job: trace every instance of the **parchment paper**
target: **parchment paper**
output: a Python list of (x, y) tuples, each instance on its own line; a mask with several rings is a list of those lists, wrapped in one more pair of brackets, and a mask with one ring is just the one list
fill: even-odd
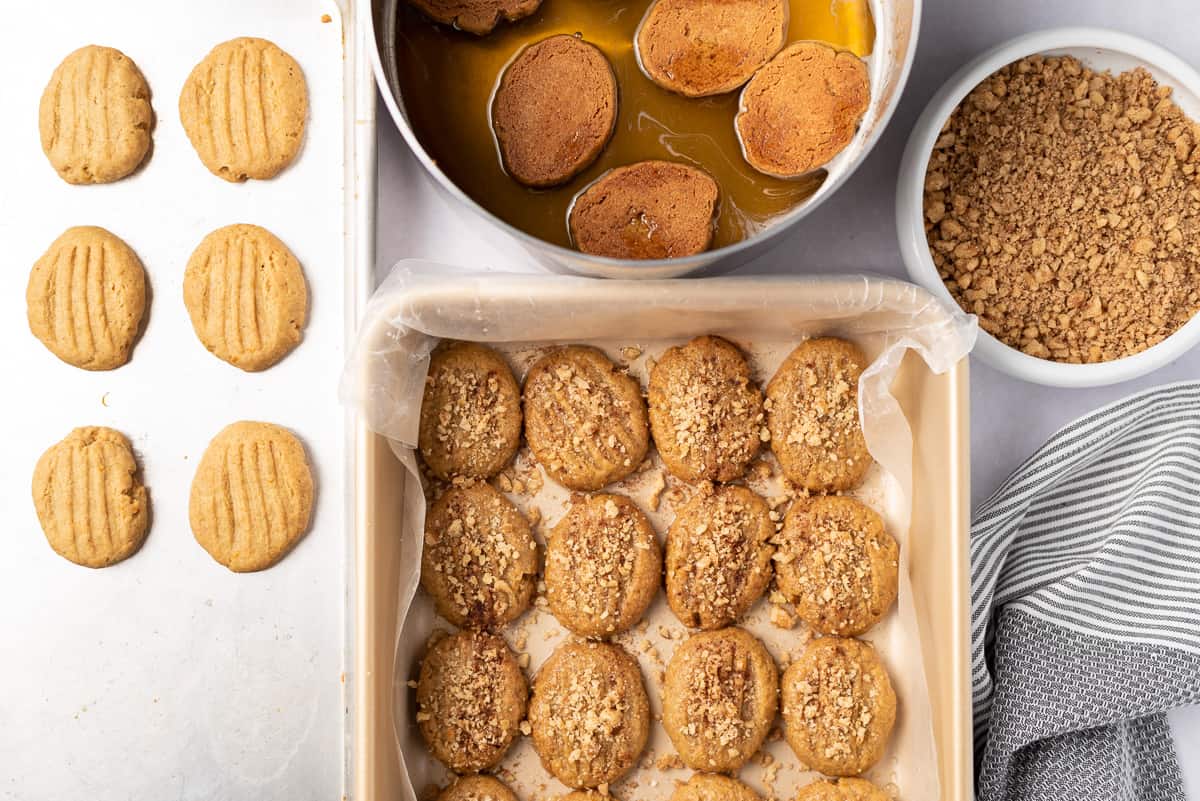
[[(506, 354), (519, 380), (547, 346), (569, 342), (596, 345), (645, 384), (651, 362), (668, 347), (704, 333), (725, 335), (746, 350), (759, 383), (767, 382), (785, 356), (806, 336), (837, 334), (857, 342), (873, 361), (860, 381), (860, 411), (869, 448), (877, 463), (854, 495), (880, 513), (901, 548), (899, 601), (893, 611), (863, 637), (879, 647), (899, 698), (899, 716), (887, 755), (867, 775), (895, 796), (922, 801), (939, 798), (936, 754), (907, 559), (910, 515), (912, 441), (909, 426), (889, 389), (906, 349), (916, 350), (934, 372), (944, 372), (968, 352), (976, 336), (974, 319), (943, 307), (918, 288), (894, 281), (857, 276), (808, 279), (729, 278), (639, 282), (600, 281), (556, 276), (470, 272), (420, 261), (399, 262), (370, 302), (342, 383), (343, 400), (358, 409), (372, 429), (386, 436), (413, 478), (406, 491), (405, 574), (397, 591), (403, 625), (397, 635), (396, 740), (418, 798), (451, 778), (427, 753), (415, 725), (411, 686), (431, 632), (451, 627), (435, 616), (430, 600), (417, 591), (424, 504), (414, 446), (428, 354), (442, 337), (487, 342)], [(660, 714), (662, 673), (674, 649), (689, 633), (671, 613), (661, 591), (642, 624), (616, 639), (639, 659), (654, 714)], [(564, 513), (569, 493), (544, 476), (524, 448), (513, 466), (493, 482), (532, 519), (539, 542)], [(692, 772), (679, 764), (661, 723), (656, 720), (640, 766), (609, 789), (622, 801), (665, 799)], [(630, 495), (649, 516), (661, 538), (691, 488), (667, 475), (655, 453), (637, 474), (607, 490)], [(768, 798), (785, 799), (814, 778), (776, 733), (738, 776)], [(537, 606), (503, 633), (517, 652), (530, 655), (526, 674), (532, 679), (544, 658), (573, 635), (558, 625), (540, 598)], [(556, 798), (569, 790), (542, 768), (528, 737), (517, 742), (497, 771), (525, 801)], [(790, 608), (766, 598), (740, 624), (762, 639), (782, 669), (801, 652), (810, 635), (803, 622), (786, 629), (770, 621)], [(769, 453), (746, 481), (782, 514), (788, 503)]]

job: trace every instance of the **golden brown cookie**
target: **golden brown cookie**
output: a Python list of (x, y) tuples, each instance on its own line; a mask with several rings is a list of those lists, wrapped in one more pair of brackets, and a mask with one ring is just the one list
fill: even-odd
[(581, 491), (597, 490), (632, 474), (645, 458), (649, 443), (646, 407), (638, 380), (618, 369), (598, 348), (569, 346), (554, 350), (539, 359), (530, 369), (525, 379), (523, 404), (526, 438), (530, 448), (550, 477), (568, 488)]
[(559, 647), (544, 664), (535, 678), (529, 712), (534, 747), (546, 769), (567, 786), (575, 788), (595, 787), (613, 782), (628, 772), (635, 764), (643, 750), (649, 734), (649, 704), (637, 661), (618, 645), (591, 642), (571, 642)]
[(184, 85), (179, 98), (180, 119), (188, 137), (204, 165), (215, 175), (230, 182), (272, 178), (293, 162), (302, 145), (308, 111), (307, 89), (303, 73), (296, 60), (272, 42), (260, 38), (241, 37), (219, 44), (192, 70)]
[(764, 421), (762, 394), (752, 379), (750, 368), (740, 350), (727, 340), (712, 336), (703, 336), (667, 350), (652, 369), (649, 381), (649, 414), (652, 434), (659, 453), (670, 472), (687, 481), (706, 479), (725, 482), (737, 479), (756, 455), (767, 432)]
[(730, 92), (746, 82), (783, 47), (787, 35), (789, 11), (787, 0), (657, 0), (648, 10), (636, 34), (637, 55), (640, 65), (649, 78), (664, 88), (692, 98)]
[(868, 362), (861, 350), (852, 343), (837, 338), (818, 338), (805, 341), (790, 354), (767, 386), (767, 422), (771, 438), (771, 447), (786, 477), (797, 485), (814, 492), (829, 492), (851, 489), (859, 485), (872, 464), (860, 423), (858, 407), (858, 382)]
[(518, 801), (517, 796), (508, 786), (493, 776), (483, 775), (469, 775), (457, 778), (453, 783), (441, 791), (436, 801)]
[(841, 496), (822, 496), (795, 501), (789, 510), (776, 540), (778, 548), (775, 569), (777, 587), (794, 606), (799, 616), (819, 633), (849, 636), (860, 635), (880, 620), (895, 602), (898, 585), (898, 544), (886, 531), (880, 515), (856, 500)]
[(682, 623), (692, 628), (717, 629), (737, 621), (761, 596), (771, 580), (774, 527), (766, 501), (743, 486), (717, 486), (708, 491), (702, 488), (679, 511), (668, 532), (666, 555), (666, 588), (669, 606)]
[(314, 482), (304, 447), (290, 431), (270, 423), (242, 421), (227, 426), (210, 442), (201, 459), (191, 486), (189, 518), (195, 539), (215, 560), (236, 572), (251, 572), (266, 569), (280, 561), (302, 538), (310, 523), (314, 497)]
[(77, 564), (94, 568), (106, 567), (128, 558), (141, 547), (147, 535), (149, 522), (148, 494), (139, 477), (137, 465), (128, 440), (119, 432), (103, 427), (82, 427), (74, 430), (65, 438), (48, 449), (38, 461), (33, 475), (32, 494), (38, 518), (50, 546), (60, 555)]
[(616, 78), (609, 61), (598, 48), (576, 36), (560, 33), (524, 48), (504, 71), (493, 99), (492, 123), (505, 169), (515, 180), (527, 186), (540, 188), (562, 184), (589, 166), (599, 155), (611, 137), (616, 124), (618, 97)]
[(520, 444), (521, 422), (520, 390), (510, 368), (501, 355), (487, 346), (464, 342), (443, 342), (432, 354), (421, 407), (418, 446), (425, 463), (435, 475), (446, 481), (455, 477), (486, 478), (498, 473), (512, 461)]
[(501, 637), (486, 633), (465, 631), (444, 637), (433, 644), (421, 665), (416, 693), (417, 703), (416, 719), (422, 735), (434, 757), (458, 774), (476, 773), (498, 764), (518, 735), (526, 712), (528, 685), (515, 656)]
[(576, 500), (550, 534), (547, 544), (545, 580), (550, 609), (559, 623), (579, 635), (587, 637), (608, 637), (627, 630), (640, 620), (657, 593), (662, 570), (661, 553), (654, 529), (647, 518), (631, 499), (619, 495), (600, 494)]
[(513, 22), (533, 14), (540, 6), (542, 0), (407, 0), (414, 6), (436, 22), (454, 27), (478, 36), (486, 35), (496, 28), (502, 20)]
[(239, 224), (220, 228), (206, 236), (189, 259), (184, 276), (184, 301), (196, 334), (207, 349), (219, 358), (246, 371), (259, 371), (274, 365), (299, 343), (306, 319), (308, 300), (307, 285), (299, 263), (288, 248), (270, 232), (258, 226)]
[(611, 794), (607, 794), (591, 789), (576, 790), (561, 796), (558, 801), (619, 801)]
[(686, 783), (678, 784), (669, 801), (762, 801), (761, 797), (750, 787), (737, 779), (716, 773), (695, 773)]
[(110, 183), (127, 176), (138, 168), (150, 150), (153, 119), (149, 86), (134, 61), (118, 50), (91, 44), (70, 53), (55, 70), (41, 97), (39, 112), (39, 127), (42, 148), (53, 167), (64, 180), (72, 184)]
[(856, 778), (842, 778), (840, 779), (821, 779), (803, 787), (797, 792), (795, 801), (895, 801), (886, 793), (868, 780)]
[(735, 772), (749, 760), (763, 743), (775, 719), (779, 684), (778, 672), (773, 660), (761, 642), (743, 629), (731, 627), (694, 634), (676, 650), (667, 668), (663, 693), (663, 724), (682, 761), (692, 769), (719, 772)]
[(86, 226), (70, 228), (57, 238), (32, 267), (26, 291), (28, 323), (33, 334), (55, 355), (66, 363), (88, 370), (110, 370), (121, 366), (128, 361), (139, 332), (146, 305), (146, 284), (144, 267), (133, 250), (118, 237), (103, 228)]
[(581, 252), (612, 258), (651, 259), (683, 257), (708, 250), (713, 237), (719, 190), (713, 178), (704, 170), (681, 163), (651, 160), (612, 169), (588, 186), (573, 202), (568, 213), (568, 225), (572, 241)]
[(825, 637), (810, 642), (802, 656), (785, 671), (781, 687), (782, 714), (786, 725), (785, 737), (798, 758), (809, 768), (831, 776), (856, 776), (872, 766), (883, 756), (895, 722), (897, 699), (887, 672), (874, 648), (859, 640)]
[(801, 41), (788, 46), (757, 72), (744, 88), (735, 124), (746, 161), (759, 172), (784, 178), (797, 177), (823, 166), (851, 142), (871, 102), (867, 65), (851, 52), (836, 50), (821, 42)]
[(439, 614), (457, 627), (476, 629), (492, 629), (512, 621), (527, 609), (532, 599), (538, 565), (538, 552), (528, 521), (510, 501), (489, 485), (481, 482), (473, 485), (449, 488), (428, 508), (425, 521), (421, 584), (432, 597)]

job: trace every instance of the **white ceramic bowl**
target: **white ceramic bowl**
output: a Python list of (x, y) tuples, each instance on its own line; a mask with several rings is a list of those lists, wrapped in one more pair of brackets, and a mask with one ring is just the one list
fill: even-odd
[[(902, 160), (898, 184), (896, 214), (901, 253), (911, 278), (947, 303), (956, 303), (944, 285), (929, 253), (923, 221), (923, 188), (927, 165), (935, 142), (947, 118), (972, 89), (1003, 66), (1034, 54), (1075, 56), (1090, 68), (1118, 73), (1141, 66), (1146, 68), (1160, 84), (1172, 87), (1175, 102), (1193, 119), (1200, 119), (1200, 74), (1178, 57), (1163, 48), (1139, 38), (1106, 29), (1071, 27), (1041, 31), (1018, 37), (985, 52), (957, 72), (934, 96), (914, 127)], [(1138, 354), (1099, 364), (1066, 364), (1032, 357), (980, 330), (975, 353), (990, 365), (1013, 376), (1040, 384), (1065, 387), (1085, 387), (1112, 384), (1144, 375), (1174, 360), (1200, 342), (1200, 314), (1165, 340)]]

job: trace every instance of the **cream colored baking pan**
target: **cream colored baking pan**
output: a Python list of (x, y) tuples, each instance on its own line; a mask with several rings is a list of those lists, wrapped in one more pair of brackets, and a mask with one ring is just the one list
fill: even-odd
[[(476, 326), (493, 342), (511, 332), (530, 332), (507, 341), (629, 339), (670, 327), (662, 336), (678, 336), (682, 329), (725, 334), (741, 341), (777, 336), (796, 338), (826, 331), (852, 336), (857, 332), (888, 340), (890, 324), (901, 332), (917, 314), (929, 316), (935, 343), (939, 315), (949, 314), (916, 287), (885, 279), (725, 279), (640, 282), (604, 282), (558, 277), (472, 276), (404, 283), (388, 297), (388, 316), (418, 321), (423, 331), (443, 337), (445, 330)], [(937, 778), (942, 800), (969, 801), (972, 776), (968, 645), (968, 404), (966, 359), (951, 362), (937, 375), (911, 350), (900, 361), (890, 390), (911, 430), (911, 517), (908, 556), (911, 597), (920, 634), (919, 662), (927, 678)], [(412, 673), (415, 643), (397, 641), (411, 597), (402, 597), (401, 587), (411, 587), (420, 553), (405, 551), (402, 526), (422, 494), (384, 437), (371, 432), (364, 417), (354, 426), (352, 482), (354, 542), (353, 614), (350, 785), (354, 798), (370, 801), (395, 798), (410, 801), (429, 779), (425, 770), (408, 771), (397, 740), (412, 741), (405, 683)], [(351, 394), (381, 382), (381, 375), (368, 368), (348, 375)], [(555, 309), (554, 335), (546, 336), (548, 327), (538, 309)], [(384, 348), (389, 347), (385, 332), (365, 332)], [(774, 788), (780, 798), (791, 797), (790, 787)], [(640, 316), (648, 305), (655, 309), (652, 321)]]

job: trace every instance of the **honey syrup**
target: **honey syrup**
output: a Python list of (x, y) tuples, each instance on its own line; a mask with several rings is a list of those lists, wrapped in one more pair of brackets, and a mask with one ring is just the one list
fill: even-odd
[[(418, 139), (448, 177), (484, 208), (517, 228), (555, 244), (571, 248), (566, 219), (573, 197), (610, 168), (648, 159), (683, 161), (708, 170), (722, 191), (713, 248), (737, 242), (815, 192), (827, 176), (822, 170), (792, 181), (760, 175), (744, 161), (733, 123), (740, 91), (702, 99), (686, 98), (656, 86), (639, 69), (634, 48), (635, 32), (652, 0), (545, 0), (537, 13), (514, 24), (503, 23), (487, 36), (477, 37), (434, 23), (406, 3), (401, 3), (397, 28), (398, 73), (409, 118)], [(524, 46), (558, 33), (578, 34), (602, 50), (612, 64), (619, 86), (619, 113), (613, 137), (597, 161), (567, 184), (550, 189), (532, 191), (505, 174), (489, 120), (491, 98), (504, 67)], [(866, 57), (871, 51), (875, 31), (866, 0), (790, 0), (789, 41), (820, 40)]]

